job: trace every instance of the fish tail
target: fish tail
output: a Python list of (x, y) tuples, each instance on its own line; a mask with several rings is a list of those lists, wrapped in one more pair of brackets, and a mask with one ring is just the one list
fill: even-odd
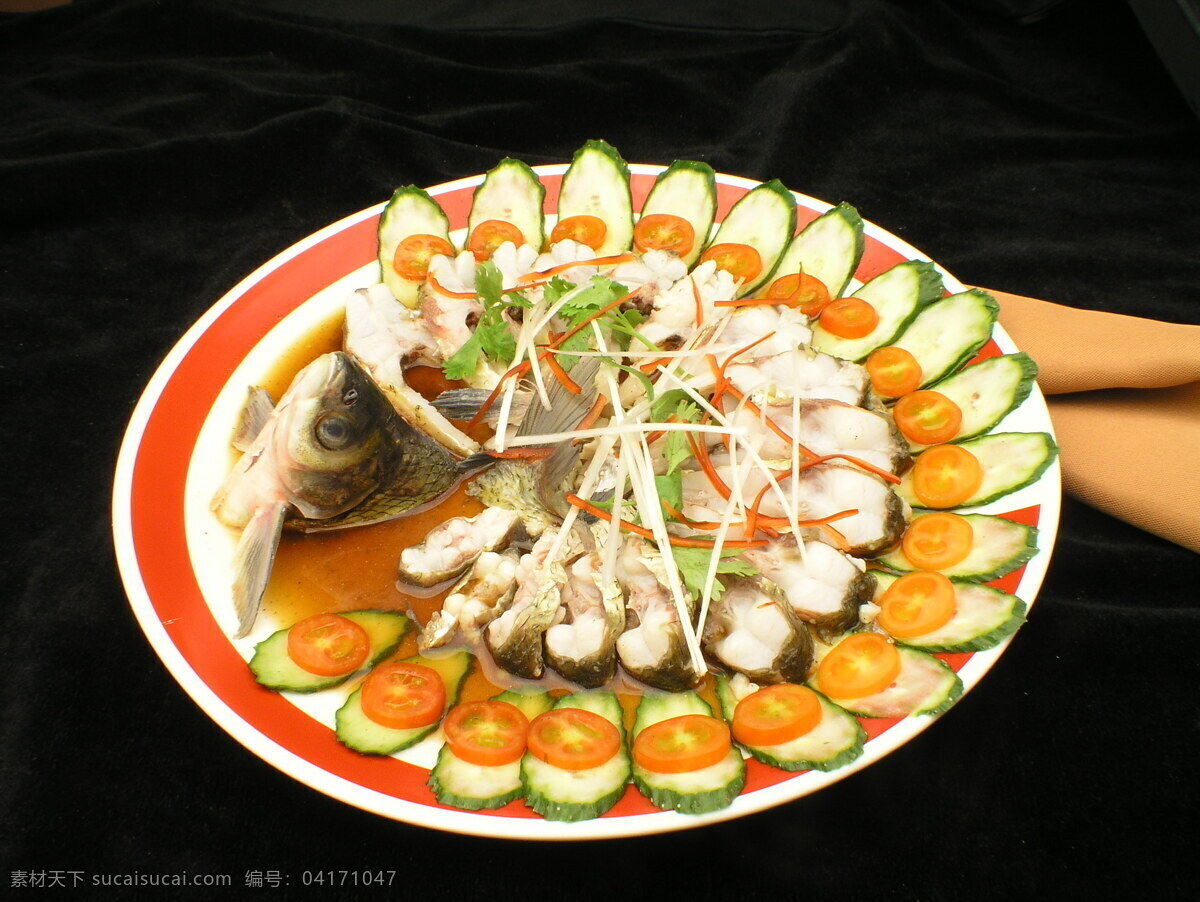
[(279, 542), (287, 506), (284, 502), (277, 502), (266, 506), (258, 508), (244, 529), (235, 552), (235, 576), (233, 586), (233, 599), (239, 625), (234, 638), (242, 638), (248, 634), (254, 623), (268, 581)]

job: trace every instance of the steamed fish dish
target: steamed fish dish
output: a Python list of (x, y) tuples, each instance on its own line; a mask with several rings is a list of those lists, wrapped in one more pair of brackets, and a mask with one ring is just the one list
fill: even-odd
[[(548, 228), (545, 189), (528, 165), (506, 158), (475, 189), (465, 230), (454, 230), (435, 198), (414, 187), (398, 188), (379, 219), (379, 282), (346, 297), (340, 348), (302, 370), (277, 406), (254, 391), (235, 443), (245, 453), (212, 503), (221, 522), (241, 531), (234, 596), (242, 636), (253, 622), (284, 527), (313, 532), (373, 523), (435, 500), (464, 477), (466, 497), (428, 509), (382, 560), (409, 610), (326, 612), (285, 627), (258, 644), (250, 670), (269, 689), (327, 689), (291, 653), (341, 655), (333, 682), (357, 679), (334, 720), (338, 740), (363, 754), (390, 755), (445, 736), (428, 781), (439, 803), (474, 810), (498, 808), (519, 797), (546, 819), (579, 820), (607, 812), (632, 782), (656, 807), (697, 814), (729, 805), (746, 783), (745, 755), (786, 771), (833, 770), (861, 756), (866, 734), (858, 720), (941, 713), (962, 693), (962, 682), (940, 654), (992, 649), (1022, 624), (1025, 603), (987, 583), (1018, 568), (1036, 551), (1033, 528), (973, 510), (1037, 481), (1057, 452), (1049, 435), (996, 431), (1030, 392), (1037, 367), (1021, 353), (973, 361), (990, 337), (998, 306), (978, 289), (947, 296), (937, 267), (925, 260), (863, 261), (864, 223), (844, 202), (797, 226), (797, 197), (776, 180), (750, 189), (716, 223), (716, 177), (706, 164), (680, 160), (659, 174), (636, 215), (628, 166), (607, 143), (591, 140), (576, 154), (557, 188), (557, 220)], [(498, 696), (458, 695), (472, 663)], [(546, 750), (553, 734), (581, 747), (569, 763)], [(416, 619), (416, 655), (393, 651)], [(419, 724), (404, 710), (423, 695), (430, 704)], [(529, 742), (500, 740), (524, 721)]]
[(459, 464), (447, 450), (402, 420), (376, 386), (356, 363), (342, 352), (320, 356), (300, 372), (274, 408), (260, 393), (252, 393), (239, 439), (249, 444), (211, 503), (220, 522), (243, 531), (236, 552), (236, 581), (232, 590), (238, 618), (238, 636), (247, 634), (254, 621), (284, 525), (306, 531), (357, 525), (389, 519), (447, 492), (461, 475)]

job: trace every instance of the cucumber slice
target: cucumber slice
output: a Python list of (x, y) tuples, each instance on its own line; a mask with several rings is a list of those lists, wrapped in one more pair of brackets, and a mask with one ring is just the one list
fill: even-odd
[[(594, 768), (572, 771), (546, 763), (527, 752), (522, 758), (520, 770), (526, 804), (545, 819), (559, 821), (578, 821), (597, 817), (610, 809), (624, 794), (630, 774), (630, 761), (622, 741), (622, 748), (608, 761)], [(604, 717), (616, 726), (624, 740), (625, 735), (623, 710), (615, 694), (605, 690), (576, 692), (558, 699), (554, 708), (581, 708)]]
[[(945, 625), (925, 635), (894, 640), (897, 644), (919, 648), (931, 652), (973, 652), (992, 648), (1011, 635), (1025, 622), (1026, 603), (1018, 597), (995, 588), (967, 581), (954, 581), (957, 607), (954, 616)], [(884, 592), (900, 577), (888, 574), (877, 573), (876, 604)]]
[[(988, 432), (1029, 396), (1037, 375), (1037, 365), (1023, 352), (988, 359), (965, 369), (933, 385), (931, 389), (945, 395), (957, 404), (962, 413), (962, 423), (953, 441), (959, 443)], [(909, 442), (910, 450), (917, 453), (927, 447)]]
[(821, 280), (833, 298), (841, 297), (854, 274), (864, 252), (863, 222), (857, 210), (849, 204), (843, 202), (815, 219), (793, 238), (781, 257), (776, 269), (776, 276), (790, 275), (800, 270)]
[(532, 688), (518, 688), (507, 690), (495, 696), (494, 699), (512, 704), (524, 713), (527, 719), (531, 721), (539, 715), (553, 708), (555, 700), (546, 690)]
[(448, 218), (436, 201), (424, 190), (413, 185), (397, 188), (382, 212), (378, 230), (377, 258), (381, 273), (381, 280), (397, 300), (411, 308), (416, 307), (422, 282), (405, 279), (394, 270), (393, 261), (398, 246), (404, 239), (417, 234), (431, 234), (450, 241)]
[(855, 699), (829, 699), (853, 714), (874, 718), (904, 717), (924, 714), (935, 715), (943, 713), (962, 695), (963, 685), (957, 674), (942, 661), (928, 653), (910, 647), (897, 645), (901, 660), (901, 670), (894, 683), (879, 693)]
[[(503, 765), (483, 766), (464, 761), (452, 752), (448, 744), (444, 744), (427, 780), (439, 803), (467, 810), (481, 810), (499, 808), (523, 795), (520, 758)], [(517, 706), (530, 720), (553, 707), (553, 698), (544, 690), (508, 690), (493, 698)]]
[(812, 347), (836, 357), (855, 362), (864, 360), (872, 350), (888, 344), (905, 329), (921, 309), (941, 296), (943, 289), (942, 278), (933, 263), (913, 260), (901, 263), (874, 277), (853, 295), (872, 304), (879, 316), (879, 322), (873, 331), (864, 337), (856, 339), (839, 338), (824, 330), (818, 321), (813, 327)]
[(521, 797), (523, 793), (521, 782), (521, 759), (500, 766), (483, 766), (464, 761), (453, 753), (448, 745), (443, 745), (428, 779), (428, 785), (440, 804), (473, 811), (499, 808)]
[(922, 387), (931, 385), (967, 363), (989, 341), (999, 310), (998, 304), (992, 296), (978, 288), (970, 290), (935, 301), (922, 309), (902, 333), (889, 343), (911, 352), (922, 368)]
[[(827, 772), (843, 767), (861, 756), (867, 736), (858, 720), (818, 692), (822, 710), (822, 718), (811, 731), (789, 742), (767, 746), (741, 745), (756, 759), (771, 766), (787, 771), (817, 770)], [(717, 679), (717, 693), (726, 720), (731, 723), (737, 703), (726, 676), (718, 675)]]
[(468, 235), (481, 223), (490, 220), (501, 220), (512, 224), (520, 230), (526, 242), (540, 252), (544, 239), (544, 223), (543, 204), (545, 189), (536, 173), (524, 162), (506, 157), (486, 174), (484, 180), (475, 190), (468, 220)]
[(726, 243), (746, 244), (755, 249), (760, 256), (762, 269), (758, 277), (741, 286), (737, 293), (739, 297), (748, 296), (773, 275), (783, 252), (794, 234), (796, 219), (796, 198), (779, 180), (775, 179), (757, 186), (737, 201), (725, 217), (708, 247)]
[[(1038, 531), (1035, 527), (1011, 521), (997, 516), (982, 514), (967, 514), (963, 517), (970, 522), (973, 530), (973, 544), (970, 552), (964, 560), (941, 571), (950, 578), (982, 582), (995, 580), (1019, 568), (1037, 553), (1037, 539)], [(898, 548), (876, 559), (877, 563), (891, 571), (908, 572), (918, 569), (905, 556), (902, 549)]]
[(717, 203), (716, 198), (715, 173), (709, 165), (701, 162), (677, 160), (657, 177), (641, 211), (642, 217), (654, 214), (667, 214), (677, 216), (689, 222), (695, 231), (695, 241), (691, 250), (681, 258), (690, 267), (697, 260), (708, 238), (715, 216)]
[[(995, 433), (961, 443), (962, 447), (974, 454), (983, 468), (983, 478), (980, 488), (960, 507), (974, 507), (986, 504), (1035, 482), (1053, 462), (1058, 453), (1058, 448), (1049, 433)], [(912, 473), (911, 469), (894, 489), (897, 495), (912, 506), (919, 508), (923, 506), (912, 490)]]
[(573, 215), (589, 215), (597, 217), (605, 223), (607, 230), (604, 241), (596, 251), (598, 257), (624, 252), (631, 247), (633, 231), (632, 203), (628, 166), (615, 148), (601, 140), (589, 140), (575, 153), (571, 164), (561, 180), (557, 211), (559, 221)]
[(412, 621), (403, 613), (381, 611), (341, 612), (344, 617), (359, 624), (367, 633), (371, 643), (368, 657), (362, 668), (340, 676), (323, 676), (310, 673), (293, 662), (287, 651), (288, 628), (277, 631), (257, 645), (249, 666), (259, 684), (273, 690), (309, 693), (339, 685), (364, 669), (368, 669), (393, 652), (412, 625)]
[[(347, 747), (364, 754), (377, 755), (389, 755), (414, 745), (437, 729), (441, 720), (427, 726), (408, 729), (396, 729), (377, 724), (364, 714), (360, 702), (361, 686), (351, 694), (335, 716), (336, 736)], [(403, 659), (407, 662), (423, 664), (437, 671), (445, 684), (447, 709), (457, 701), (461, 686), (473, 663), (473, 656), (465, 650), (455, 650), (448, 653), (428, 652)]]
[[(633, 764), (633, 783), (657, 807), (686, 814), (701, 814), (728, 807), (745, 786), (745, 762), (737, 747), (731, 747), (729, 754), (716, 764), (694, 771), (671, 774), (657, 773)], [(644, 695), (638, 707), (632, 734), (634, 739), (646, 727), (664, 720), (688, 714), (713, 715), (710, 706), (694, 692), (688, 690), (677, 694), (649, 693)]]

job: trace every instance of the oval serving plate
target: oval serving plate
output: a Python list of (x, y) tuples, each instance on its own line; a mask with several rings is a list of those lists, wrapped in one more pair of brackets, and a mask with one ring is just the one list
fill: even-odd
[[(518, 801), (492, 812), (468, 812), (439, 806), (425, 783), (438, 743), (429, 741), (395, 757), (360, 756), (335, 742), (330, 724), (343, 696), (336, 692), (302, 696), (274, 693), (257, 686), (246, 664), (255, 644), (280, 625), (263, 614), (251, 635), (235, 642), (230, 587), (235, 536), (209, 513), (209, 500), (235, 458), (228, 443), (248, 386), (260, 380), (295, 343), (338, 312), (347, 292), (378, 282), (375, 253), (380, 204), (326, 227), (273, 258), (229, 292), (181, 338), (149, 382), (132, 417), (119, 456), (113, 496), (113, 528), (118, 561), (131, 606), (153, 648), (182, 687), (214, 721), (256, 755), (305, 784), (351, 805), (411, 824), (474, 835), (545, 840), (610, 838), (674, 831), (735, 818), (795, 800), (856, 772), (913, 738), (937, 718), (862, 719), (868, 738), (862, 757), (837, 771), (789, 774), (748, 759), (746, 788), (730, 807), (701, 817), (658, 811), (632, 787), (610, 812), (595, 820), (564, 824), (540, 819)], [(992, 583), (1032, 604), (1046, 572), (1059, 518), (1060, 472), (1056, 461), (1038, 482), (979, 510), (1038, 526), (1039, 553), (1021, 569)], [(861, 282), (904, 260), (929, 258), (869, 221), (865, 226), (865, 251), (856, 276)], [(464, 229), (478, 175), (430, 189), (456, 230)], [(1037, 388), (996, 430), (1052, 432), (1044, 400)], [(1008, 642), (986, 652), (938, 655), (957, 672), (968, 692), (1001, 655)], [(718, 174), (718, 221), (756, 181)], [(662, 166), (630, 165), (634, 207), (638, 210)], [(552, 215), (565, 165), (534, 167), (546, 189), (545, 209)], [(798, 194), (798, 229), (831, 205)], [(980, 358), (1018, 350), (998, 325)], [(963, 291), (961, 283), (941, 270), (948, 291)]]

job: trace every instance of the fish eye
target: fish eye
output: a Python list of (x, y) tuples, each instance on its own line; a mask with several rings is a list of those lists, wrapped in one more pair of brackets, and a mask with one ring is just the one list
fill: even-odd
[(349, 444), (351, 439), (351, 430), (347, 419), (337, 416), (329, 416), (324, 418), (317, 424), (316, 431), (317, 438), (321, 445), (327, 449), (333, 451), (341, 450)]

